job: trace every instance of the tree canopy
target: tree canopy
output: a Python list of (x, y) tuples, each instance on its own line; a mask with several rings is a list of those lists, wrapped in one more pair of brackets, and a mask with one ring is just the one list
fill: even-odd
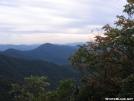
[(126, 17), (122, 15), (120, 17), (118, 14), (117, 18), (118, 20), (114, 23), (116, 27), (112, 27), (108, 24), (106, 25), (102, 28), (104, 31), (103, 35), (99, 35), (95, 36), (95, 42), (90, 42), (89, 41), (87, 45), (80, 46), (79, 50), (70, 56), (71, 63), (73, 67), (75, 69), (80, 71), (83, 77), (81, 80), (83, 83), (82, 87), (81, 85), (82, 91), (81, 89), (79, 97), (76, 101), (100, 100), (104, 101), (106, 97), (133, 97), (134, 95), (134, 91), (133, 87), (134, 81), (133, 82), (134, 70), (134, 21), (133, 17), (134, 11), (134, 0), (129, 0), (127, 4), (124, 7), (124, 8), (123, 12), (127, 14), (128, 16)]

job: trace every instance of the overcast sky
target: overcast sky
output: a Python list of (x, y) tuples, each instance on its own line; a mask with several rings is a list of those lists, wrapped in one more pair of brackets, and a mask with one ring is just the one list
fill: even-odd
[[(102, 28), (105, 24), (110, 24), (112, 25), (116, 19), (116, 15), (122, 15), (123, 6), (126, 4), (126, 0), (0, 0), (0, 44), (40, 44), (48, 42), (53, 43), (62, 43), (81, 42), (85, 42), (91, 40), (96, 32), (96, 28), (98, 29)], [(92, 30), (94, 30), (94, 34), (91, 33)]]

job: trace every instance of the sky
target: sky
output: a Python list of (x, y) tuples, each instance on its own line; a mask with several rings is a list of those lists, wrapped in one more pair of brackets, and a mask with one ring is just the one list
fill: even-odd
[(85, 42), (93, 40), (94, 36), (95, 35), (101, 32), (101, 28), (105, 25), (108, 24), (113, 25), (114, 21), (116, 21), (117, 20), (116, 15), (122, 15), (123, 7), (126, 3), (126, 0), (0, 0), (0, 44), (35, 44), (52, 43), (61, 44), (65, 43), (80, 42)]

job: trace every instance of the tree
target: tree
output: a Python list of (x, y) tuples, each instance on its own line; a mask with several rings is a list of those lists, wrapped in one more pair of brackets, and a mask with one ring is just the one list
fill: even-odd
[[(46, 101), (72, 101), (70, 100), (74, 98), (74, 94), (75, 88), (74, 83), (75, 79), (71, 78), (69, 78), (65, 80), (61, 80), (60, 83), (59, 87), (54, 91), (50, 91), (48, 92), (44, 95), (45, 97), (44, 96), (45, 100)], [(44, 101), (43, 99), (42, 101)]]
[[(134, 21), (133, 17), (134, 11), (134, 5), (133, 0), (129, 0), (127, 4), (123, 7), (125, 7), (124, 12), (128, 14), (128, 19), (124, 16), (117, 16), (118, 19), (115, 23), (115, 28), (110, 26), (109, 24), (105, 25), (102, 29), (104, 30), (104, 36), (97, 35), (95, 38), (95, 42), (86, 42), (89, 44), (81, 46), (80, 46), (79, 50), (70, 56), (69, 58), (73, 67), (74, 68), (80, 71), (83, 77), (81, 81), (83, 82), (82, 90), (80, 92), (80, 96), (84, 94), (88, 88), (89, 92), (86, 97), (85, 100), (80, 100), (82, 101), (95, 100), (104, 100), (105, 97), (116, 97), (122, 94), (119, 93), (123, 93), (124, 98), (125, 97), (125, 93), (130, 93), (132, 96), (132, 92), (129, 91), (131, 90), (122, 90), (130, 85), (130, 83), (125, 83), (126, 80), (130, 81), (129, 78), (130, 75), (133, 75), (134, 71)], [(134, 81), (131, 80), (131, 82), (134, 82)]]
[(21, 85), (17, 84), (18, 83), (12, 84), (12, 91), (10, 93), (14, 96), (14, 100), (17, 101), (40, 101), (40, 97), (44, 92), (44, 87), (48, 86), (49, 84), (50, 83), (44, 81), (48, 78), (43, 76), (40, 77), (36, 76), (33, 76), (25, 78), (25, 84)]
[(12, 85), (12, 91), (10, 93), (12, 94), (15, 101), (64, 101), (62, 100), (66, 101), (70, 101), (74, 98), (74, 94), (73, 94), (75, 90), (74, 83), (75, 79), (71, 78), (69, 78), (65, 80), (61, 80), (60, 83), (59, 87), (55, 90), (53, 91), (49, 91), (45, 92), (44, 90), (44, 86), (45, 87), (49, 85), (49, 83), (44, 81), (47, 79), (47, 78), (43, 76), (40, 77), (36, 76), (33, 76), (25, 78), (25, 84), (21, 85), (16, 83)]

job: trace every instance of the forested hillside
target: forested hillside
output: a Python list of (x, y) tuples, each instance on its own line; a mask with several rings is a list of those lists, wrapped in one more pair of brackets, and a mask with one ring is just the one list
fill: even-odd
[[(74, 72), (71, 70), (70, 69), (61, 67), (53, 63), (44, 61), (42, 60), (26, 60), (15, 58), (14, 58), (0, 54), (0, 78), (1, 76), (0, 83), (0, 93), (1, 97), (0, 101), (7, 101), (1, 99), (6, 99), (2, 97), (7, 97), (7, 100), (9, 95), (8, 93), (11, 89), (11, 84), (16, 81), (17, 82), (23, 82), (23, 80), (24, 78), (32, 75), (35, 76), (47, 76), (48, 78), (48, 82), (50, 82), (50, 86), (47, 89), (51, 90), (56, 88), (59, 84), (59, 81), (62, 80), (69, 78), (75, 78), (79, 79), (80, 75), (76, 72)], [(2, 94), (7, 94), (7, 96), (2, 96)], [(9, 99), (8, 101), (10, 101)]]

